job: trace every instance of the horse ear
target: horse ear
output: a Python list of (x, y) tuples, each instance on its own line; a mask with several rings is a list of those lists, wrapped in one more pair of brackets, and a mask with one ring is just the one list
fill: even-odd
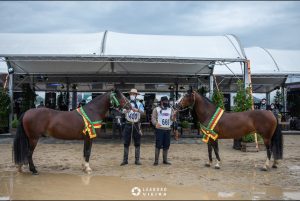
[(191, 94), (193, 92), (193, 88), (194, 87), (190, 86), (188, 92), (188, 94)]

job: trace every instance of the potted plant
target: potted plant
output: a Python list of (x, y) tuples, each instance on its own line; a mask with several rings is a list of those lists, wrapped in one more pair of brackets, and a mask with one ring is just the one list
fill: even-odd
[(188, 121), (186, 120), (184, 120), (180, 122), (181, 132), (181, 134), (186, 133), (190, 132), (189, 131), (190, 126)]

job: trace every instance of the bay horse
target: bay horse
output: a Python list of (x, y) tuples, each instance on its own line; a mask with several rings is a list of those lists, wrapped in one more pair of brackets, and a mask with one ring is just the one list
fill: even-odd
[[(283, 138), (281, 128), (278, 123), (278, 121), (274, 114), (270, 111), (264, 110), (252, 110), (250, 111), (229, 113), (225, 112), (221, 115), (214, 128), (213, 131), (218, 134), (218, 139), (238, 139), (250, 133), (258, 133), (262, 136), (267, 152), (267, 160), (261, 170), (267, 171), (269, 169), (269, 165), (272, 153), (273, 153), (274, 162), (272, 167), (277, 169), (278, 160), (283, 158)], [(189, 90), (182, 98), (178, 100), (177, 109), (191, 109), (193, 112), (195, 117), (200, 124), (204, 125), (208, 125), (216, 112), (218, 108), (207, 98), (199, 94), (195, 91)], [(220, 161), (217, 138), (216, 141), (209, 137), (208, 144), (209, 161), (207, 164), (209, 167), (212, 162), (212, 158), (211, 153), (213, 148), (216, 154), (217, 162), (216, 167), (218, 170)]]
[(128, 100), (119, 90), (114, 89), (96, 97), (87, 104), (76, 110), (70, 111), (59, 111), (47, 108), (35, 108), (27, 110), (19, 119), (19, 123), (13, 145), (13, 151), (14, 161), (17, 166), (19, 171), (22, 172), (22, 165), (29, 163), (29, 170), (34, 174), (38, 174), (38, 173), (33, 162), (32, 155), (39, 139), (44, 134), (48, 134), (48, 135), (58, 139), (71, 140), (84, 140), (84, 144), (83, 155), (84, 159), (83, 166), (83, 171), (87, 173), (91, 173), (91, 169), (89, 165), (89, 160), (91, 152), (92, 140), (96, 135), (100, 133), (99, 129), (94, 128), (101, 128), (101, 123), (105, 116), (109, 108), (118, 109), (131, 109), (131, 105)]

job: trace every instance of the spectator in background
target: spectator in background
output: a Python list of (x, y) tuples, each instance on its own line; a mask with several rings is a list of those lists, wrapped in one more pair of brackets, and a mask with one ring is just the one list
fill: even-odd
[(262, 110), (266, 110), (267, 108), (267, 103), (265, 98), (264, 97), (261, 101), (259, 109)]
[(44, 108), (45, 106), (43, 101), (40, 101), (40, 104), (36, 107), (39, 108)]

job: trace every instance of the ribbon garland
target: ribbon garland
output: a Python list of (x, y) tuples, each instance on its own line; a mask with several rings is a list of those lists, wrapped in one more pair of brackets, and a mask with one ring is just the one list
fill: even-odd
[(218, 137), (218, 133), (215, 132), (214, 129), (224, 112), (224, 110), (219, 107), (218, 107), (216, 111), (212, 117), (207, 127), (200, 123), (200, 127), (203, 134), (203, 138), (202, 141), (208, 144), (209, 138), (213, 138), (211, 139), (216, 140)]
[(102, 126), (102, 120), (98, 121), (96, 121), (92, 122), (87, 115), (82, 107), (78, 108), (75, 110), (80, 114), (83, 119), (85, 126), (83, 130), (83, 133), (85, 136), (88, 132), (90, 139), (91, 137), (91, 139), (96, 137), (96, 130), (94, 129), (99, 128), (103, 127)]

